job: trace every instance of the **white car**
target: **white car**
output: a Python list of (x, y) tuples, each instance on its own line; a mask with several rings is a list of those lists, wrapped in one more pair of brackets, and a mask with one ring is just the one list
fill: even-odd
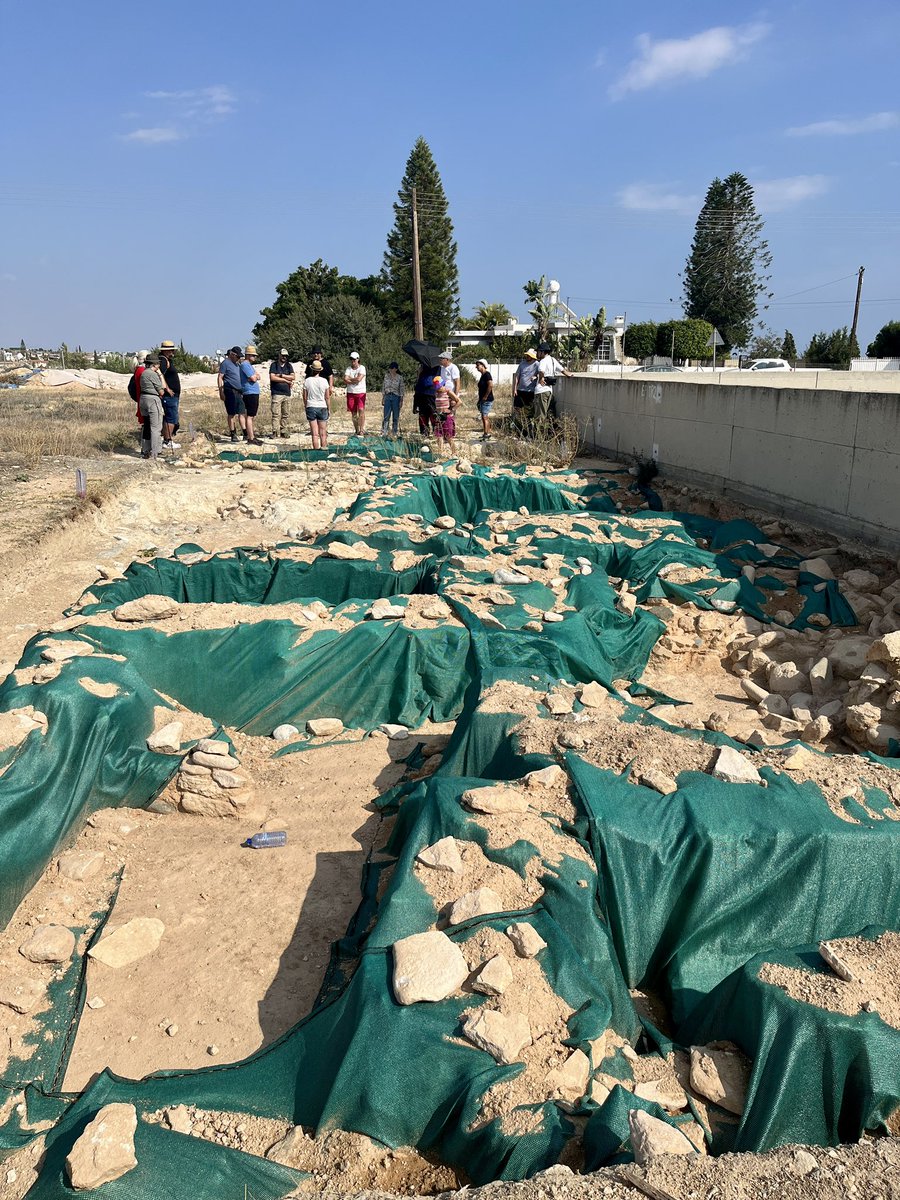
[(794, 369), (786, 360), (778, 358), (767, 358), (753, 361), (747, 369), (751, 371), (771, 370), (780, 371), (790, 371)]

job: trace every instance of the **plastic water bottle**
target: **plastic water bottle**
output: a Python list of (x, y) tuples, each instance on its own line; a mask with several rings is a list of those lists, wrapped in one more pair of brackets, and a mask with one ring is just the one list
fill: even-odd
[(284, 831), (262, 831), (256, 833), (246, 840), (242, 845), (255, 849), (282, 847), (287, 843), (287, 833)]

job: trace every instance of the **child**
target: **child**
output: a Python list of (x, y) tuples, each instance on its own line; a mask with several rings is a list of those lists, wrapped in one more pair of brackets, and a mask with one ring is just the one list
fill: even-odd
[(438, 442), (438, 450), (442, 450), (443, 441), (446, 441), (450, 455), (455, 454), (455, 411), (459, 403), (459, 396), (445, 384), (441, 382), (440, 377), (436, 377), (434, 381), (436, 391), (434, 427)]

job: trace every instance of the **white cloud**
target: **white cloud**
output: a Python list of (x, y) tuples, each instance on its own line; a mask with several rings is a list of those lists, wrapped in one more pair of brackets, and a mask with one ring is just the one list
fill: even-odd
[(787, 136), (842, 136), (884, 131), (900, 127), (900, 111), (883, 111), (856, 118), (831, 119), (786, 129)]
[(669, 189), (670, 185), (658, 184), (635, 183), (624, 186), (617, 194), (618, 203), (622, 207), (633, 211), (656, 212), (671, 212), (681, 214), (698, 212), (701, 202), (700, 197), (694, 194), (685, 194)]
[(760, 211), (765, 212), (779, 211), (823, 194), (828, 190), (829, 182), (827, 175), (803, 175), (767, 180), (761, 180), (753, 183), (755, 202)]
[(180, 140), (185, 135), (173, 127), (151, 127), (137, 129), (123, 136), (124, 140), (139, 142), (145, 144), (157, 144)]
[(763, 22), (742, 26), (718, 26), (686, 38), (654, 41), (649, 34), (640, 34), (636, 40), (638, 54), (627, 66), (622, 77), (610, 86), (609, 94), (612, 99), (618, 99), (630, 92), (638, 91), (684, 79), (692, 80), (704, 78), (716, 70), (744, 58), (748, 50), (768, 34), (771, 27)]
[(13, 283), (17, 281), (17, 276), (10, 272), (3, 272), (0, 276), (0, 280), (9, 283)]
[(164, 102), (175, 109), (183, 120), (204, 122), (227, 116), (235, 110), (236, 98), (232, 90), (223, 85), (215, 85), (204, 88), (176, 91), (157, 91), (146, 93), (148, 99)]

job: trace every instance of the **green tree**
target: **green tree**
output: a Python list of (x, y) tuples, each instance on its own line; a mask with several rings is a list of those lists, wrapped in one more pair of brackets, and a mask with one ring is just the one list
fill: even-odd
[(694, 317), (662, 323), (657, 327), (657, 332), (655, 353), (661, 357), (670, 357), (678, 361), (711, 359), (713, 350), (708, 344), (713, 328), (709, 322)]
[(411, 335), (414, 328), (412, 258), (412, 187), (417, 189), (418, 230), (423, 322), (425, 338), (442, 345), (452, 328), (458, 309), (458, 292), (457, 245), (453, 237), (453, 226), (448, 214), (448, 204), (439, 173), (430, 149), (424, 138), (419, 136), (409, 156), (394, 208), (394, 226), (388, 235), (381, 276), (382, 284), (391, 318)]
[(754, 358), (785, 357), (783, 340), (776, 335), (772, 329), (763, 326), (755, 336), (749, 348), (750, 356)]
[(783, 339), (781, 356), (791, 363), (795, 362), (798, 356), (795, 342), (791, 331), (786, 330)]
[(656, 353), (657, 333), (658, 325), (652, 321), (630, 324), (624, 332), (624, 352), (627, 357), (635, 359), (640, 362)]
[(900, 321), (892, 321), (887, 323), (879, 330), (874, 339), (867, 348), (867, 356), (875, 358), (891, 358), (900, 356)]
[(500, 302), (488, 302), (482, 299), (474, 315), (475, 324), (473, 328), (489, 330), (498, 325), (504, 325), (511, 319), (512, 314), (506, 305)]
[(735, 171), (724, 180), (713, 179), (696, 223), (694, 237), (683, 275), (685, 317), (708, 320), (724, 339), (724, 349), (746, 346), (750, 340), (760, 301), (772, 296), (768, 289), (771, 260), (767, 242), (762, 237), (763, 221), (756, 211), (752, 186), (743, 174)]
[(810, 366), (823, 365), (845, 370), (849, 369), (851, 358), (859, 357), (859, 349), (855, 337), (851, 335), (847, 326), (830, 332), (823, 331), (813, 335), (803, 357)]
[(534, 321), (538, 343), (547, 343), (551, 342), (550, 324), (555, 320), (559, 307), (550, 303), (548, 286), (546, 278), (543, 274), (539, 280), (529, 280), (522, 286), (527, 300), (531, 306), (528, 310)]

